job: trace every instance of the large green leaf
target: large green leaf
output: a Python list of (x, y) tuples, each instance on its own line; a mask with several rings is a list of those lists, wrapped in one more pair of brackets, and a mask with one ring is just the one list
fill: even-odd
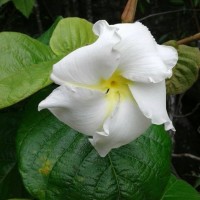
[(200, 52), (198, 48), (191, 47), (184, 45), (177, 45), (176, 41), (170, 41), (164, 44), (172, 46), (177, 49), (179, 58), (178, 61), (177, 65), (173, 68), (173, 74), (171, 78), (166, 81), (167, 91), (168, 94), (179, 94), (184, 92), (190, 88), (197, 79), (200, 66)]
[(0, 108), (6, 107), (15, 103), (27, 97), (35, 92), (51, 83), (51, 81), (49, 78), (52, 66), (58, 59), (48, 46), (45, 45), (34, 39), (23, 34), (11, 32), (2, 32), (0, 35), (0, 98)]
[(200, 200), (200, 194), (191, 186), (185, 182), (181, 180), (178, 179), (172, 175), (170, 178), (170, 179), (167, 186), (166, 187), (164, 194), (163, 192), (163, 198), (162, 196), (161, 200)]
[(8, 198), (19, 197), (25, 197), (27, 193), (24, 189), (24, 187), (18, 171), (17, 164), (16, 156), (15, 141), (18, 125), (20, 121), (20, 111), (22, 110), (14, 108), (16, 109), (9, 110), (5, 110), (0, 112), (0, 166), (0, 200), (7, 200)]
[(15, 6), (24, 16), (29, 17), (29, 16), (31, 13), (35, 3), (35, 0), (12, 0)]
[(169, 179), (170, 171), (170, 160), (171, 142), (169, 136), (164, 130), (163, 126), (151, 126), (146, 133), (133, 142), (120, 148), (111, 151), (105, 158), (101, 158), (90, 144), (85, 136), (78, 133), (59, 121), (47, 110), (39, 112), (37, 110), (38, 103), (48, 95), (49, 91), (45, 88), (44, 92), (33, 96), (25, 111), (21, 126), (18, 133), (17, 142), (17, 148), (20, 172), (23, 178), (25, 186), (32, 195), (41, 200), (73, 200), (77, 199), (86, 200), (100, 200), (104, 199), (109, 200), (123, 199), (130, 200), (134, 199), (141, 200), (159, 200)]
[(61, 20), (60, 20), (52, 35), (52, 37), (50, 41), (50, 45), (53, 51), (58, 55), (63, 55), (63, 56), (80, 47), (93, 43), (97, 38), (94, 34), (92, 30), (92, 23), (89, 22), (83, 19), (77, 18), (66, 18)]

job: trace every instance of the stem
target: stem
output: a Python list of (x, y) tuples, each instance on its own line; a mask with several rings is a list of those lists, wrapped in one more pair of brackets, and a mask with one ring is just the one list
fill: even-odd
[(176, 158), (186, 157), (199, 161), (200, 161), (200, 157), (187, 153), (183, 153), (179, 154), (172, 154), (172, 157), (178, 157)]
[[(200, 25), (198, 20), (198, 16), (196, 10), (193, 11), (194, 17), (194, 21), (196, 24), (198, 33), (200, 30)], [(193, 9), (195, 8), (194, 5), (193, 1), (191, 0), (190, 1), (191, 5)]]
[(178, 41), (177, 42), (178, 45), (185, 44), (186, 44), (193, 41), (198, 40), (200, 40), (200, 33), (197, 33), (197, 34), (184, 38)]
[(42, 34), (43, 30), (43, 27), (41, 19), (40, 14), (39, 6), (37, 0), (35, 2), (35, 11), (36, 17), (38, 28), (39, 33)]
[(138, 0), (128, 0), (128, 1), (123, 12), (121, 16), (121, 19), (122, 23), (132, 23), (134, 21), (136, 10)]

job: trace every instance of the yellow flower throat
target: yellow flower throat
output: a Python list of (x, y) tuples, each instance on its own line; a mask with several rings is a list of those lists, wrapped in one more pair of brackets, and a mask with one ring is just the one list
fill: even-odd
[(108, 80), (102, 80), (100, 84), (102, 89), (107, 92), (108, 97), (109, 97), (113, 98), (110, 96), (120, 95), (120, 99), (123, 99), (128, 97), (132, 97), (131, 93), (129, 89), (128, 85), (132, 85), (133, 84), (132, 81), (129, 80), (121, 76), (119, 72), (115, 72)]

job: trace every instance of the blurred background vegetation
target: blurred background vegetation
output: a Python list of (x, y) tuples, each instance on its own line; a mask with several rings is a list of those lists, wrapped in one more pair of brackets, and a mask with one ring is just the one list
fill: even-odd
[[(0, 31), (14, 31), (24, 33), (37, 38), (46, 30), (51, 26), (58, 16), (69, 17), (74, 16), (84, 18), (92, 22), (95, 22), (100, 19), (106, 19), (110, 24), (121, 23), (120, 17), (126, 4), (127, 0), (45, 0), (31, 0), (27, 1), (11, 0), (0, 0)], [(169, 101), (173, 99), (169, 107), (170, 114), (173, 118), (173, 122), (176, 128), (176, 133), (173, 137), (174, 141), (174, 148), (172, 156), (173, 170), (175, 174), (188, 182), (200, 191), (200, 80), (198, 80), (191, 89), (183, 94), (177, 95), (172, 97), (168, 97)], [(200, 0), (138, 0), (138, 6), (135, 19), (147, 25), (157, 41), (161, 44), (169, 40), (177, 40), (192, 35), (200, 31)], [(17, 171), (15, 153), (15, 142), (13, 138), (16, 133), (18, 118), (15, 117), (21, 110), (25, 101), (19, 103), (13, 107), (2, 110), (0, 114), (1, 121), (0, 140), (0, 171), (5, 170), (1, 168), (1, 160), (5, 160), (5, 155), (3, 152), (10, 152), (7, 156), (8, 163), (13, 163), (14, 167), (9, 172), (9, 177), (2, 177), (0, 172), (0, 200), (4, 200), (6, 195), (7, 198), (22, 197), (29, 197), (24, 188)], [(4, 141), (2, 133), (10, 134), (13, 137), (8, 141)], [(195, 41), (187, 45), (200, 47), (200, 41)], [(4, 130), (4, 126), (6, 127), (10, 126), (10, 130)], [(9, 147), (9, 151), (4, 149)], [(23, 5), (19, 2), (25, 2)]]

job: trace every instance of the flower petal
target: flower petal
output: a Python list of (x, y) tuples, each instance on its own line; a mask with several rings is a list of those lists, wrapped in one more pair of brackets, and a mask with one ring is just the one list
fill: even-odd
[(120, 147), (121, 146), (127, 144), (135, 139), (139, 136), (150, 126), (151, 122), (151, 121), (144, 116), (139, 109), (137, 105), (132, 98), (127, 100), (123, 100), (117, 105), (115, 110), (111, 116), (106, 120), (103, 126), (103, 130), (101, 132), (97, 132), (93, 137), (93, 139), (89, 139), (91, 143), (102, 157), (106, 156), (111, 149)]
[(155, 82), (153, 83), (159, 82), (171, 76), (172, 73), (171, 68), (175, 65), (178, 58), (176, 50), (172, 47), (168, 48), (163, 47), (157, 44), (155, 40), (146, 26), (143, 25), (139, 22), (131, 24), (118, 24), (113, 26), (119, 28), (118, 33), (121, 37), (121, 41), (116, 45), (116, 49), (120, 52), (121, 56), (119, 68), (122, 72), (122, 75), (128, 79), (139, 82)]
[[(172, 72), (172, 70), (171, 70), (176, 64), (178, 60), (178, 55), (177, 51), (174, 47), (163, 45), (157, 45), (157, 49), (158, 53), (165, 64), (167, 66), (168, 70), (170, 70)], [(170, 77), (173, 74), (171, 73)]]
[(71, 127), (76, 130), (87, 135), (93, 135), (96, 131), (98, 129), (102, 127), (104, 120), (107, 114), (107, 108), (108, 106), (105, 98), (105, 94), (98, 91), (91, 90), (83, 88), (72, 87), (64, 86), (64, 85), (57, 88), (44, 100), (39, 104), (39, 110), (46, 108), (50, 110), (58, 119)]
[(114, 72), (118, 65), (119, 61), (119, 53), (114, 49), (115, 45), (119, 42), (120, 39), (116, 32), (117, 28), (109, 26), (106, 21), (99, 21), (93, 27), (94, 31), (99, 37), (96, 42), (92, 44), (78, 49), (74, 51), (65, 57), (56, 64), (54, 65), (52, 74), (51, 75), (51, 79), (56, 83), (61, 85), (67, 83), (78, 85), (82, 84), (87, 85), (94, 85), (98, 83), (103, 79), (107, 79)]
[(167, 130), (171, 129), (174, 130), (171, 120), (170, 120), (166, 110), (166, 92), (165, 81), (163, 81), (159, 83), (147, 83), (149, 84), (141, 83), (134, 83), (134, 85), (130, 86), (129, 87), (140, 109), (147, 118), (151, 119), (152, 123), (155, 124), (159, 125), (164, 123), (165, 125), (165, 129)]

